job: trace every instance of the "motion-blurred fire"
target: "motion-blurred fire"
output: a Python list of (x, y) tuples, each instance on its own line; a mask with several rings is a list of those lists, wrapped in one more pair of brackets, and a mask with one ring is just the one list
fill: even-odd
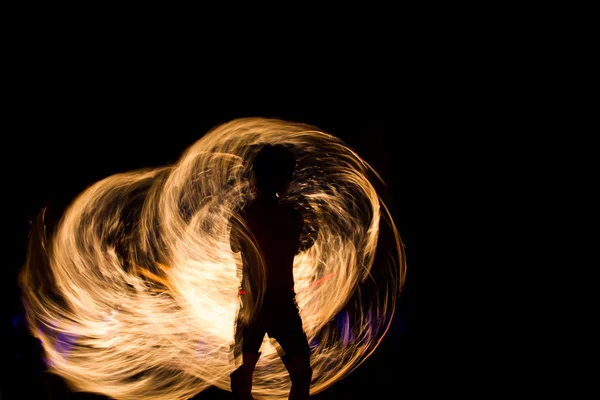
[[(186, 399), (213, 385), (229, 391), (229, 375), (240, 361), (232, 359), (234, 324), (240, 294), (240, 257), (230, 249), (228, 220), (252, 196), (250, 171), (247, 165), (262, 143), (279, 143), (288, 146), (298, 155), (297, 170), (285, 200), (301, 206), (308, 222), (304, 239), (315, 244), (296, 256), (294, 270), (297, 300), (311, 348), (313, 379), (311, 393), (322, 391), (353, 369), (375, 350), (388, 328), (404, 278), (405, 268), (401, 240), (386, 208), (369, 180), (378, 175), (339, 139), (310, 126), (271, 119), (254, 118), (235, 120), (213, 129), (188, 149), (177, 164), (160, 169), (136, 171), (108, 177), (87, 189), (68, 208), (55, 231), (46, 233), (42, 223), (30, 239), (28, 259), (20, 277), (30, 330), (42, 341), (49, 367), (77, 390), (100, 393), (119, 399)], [(272, 343), (265, 339), (254, 377), (253, 393), (260, 398), (288, 398), (289, 377)], [(382, 221), (388, 222), (395, 242), (395, 257), (376, 276), (371, 273)], [(260, 291), (243, 296), (260, 296)]]

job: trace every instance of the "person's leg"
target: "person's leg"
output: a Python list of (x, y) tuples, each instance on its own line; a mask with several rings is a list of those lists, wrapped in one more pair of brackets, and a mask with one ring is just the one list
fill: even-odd
[(278, 319), (278, 323), (273, 326), (273, 336), (278, 342), (283, 352), (280, 356), (290, 376), (290, 379), (292, 384), (289, 399), (294, 400), (305, 399), (309, 398), (312, 375), (312, 369), (310, 365), (310, 349), (306, 335), (303, 330), (302, 322), (295, 302), (286, 307), (285, 313), (281, 314), (281, 318)]
[(310, 365), (310, 359), (309, 355), (290, 355), (292, 356), (285, 355), (282, 359), (291, 379), (291, 388), (289, 398), (291, 400), (309, 399), (310, 393), (310, 388), (312, 377), (312, 369)]
[(251, 394), (252, 388), (253, 372), (261, 353), (252, 353), (243, 351), (242, 356), (243, 363), (230, 376), (233, 398), (239, 400), (250, 400), (254, 399)]
[(234, 399), (244, 400), (253, 399), (251, 394), (252, 388), (253, 373), (257, 362), (260, 356), (260, 349), (265, 333), (265, 328), (261, 318), (256, 321), (256, 323), (248, 326), (240, 323), (239, 320), (236, 330), (236, 342), (239, 346), (241, 340), (242, 358), (242, 364), (231, 374), (230, 379), (232, 393)]

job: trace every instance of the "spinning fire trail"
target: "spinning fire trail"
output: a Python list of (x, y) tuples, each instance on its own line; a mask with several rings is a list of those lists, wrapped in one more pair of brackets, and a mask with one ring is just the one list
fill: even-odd
[[(27, 261), (20, 278), (31, 333), (41, 340), (49, 369), (63, 377), (76, 390), (100, 393), (118, 399), (186, 399), (213, 385), (229, 391), (229, 375), (240, 361), (232, 358), (234, 323), (239, 302), (241, 258), (230, 250), (229, 219), (253, 195), (249, 162), (263, 143), (284, 144), (297, 154), (297, 168), (285, 200), (299, 205), (307, 223), (303, 240), (315, 243), (294, 258), (295, 291), (305, 331), (311, 344), (312, 394), (324, 390), (356, 367), (375, 350), (388, 328), (405, 273), (402, 243), (387, 210), (369, 179), (377, 175), (361, 158), (338, 139), (311, 126), (270, 119), (254, 118), (235, 120), (215, 128), (191, 146), (174, 166), (113, 175), (91, 186), (70, 205), (55, 230), (49, 233), (41, 222), (31, 233)], [(289, 393), (289, 377), (273, 345), (266, 337), (254, 376), (253, 393), (259, 398), (283, 398)], [(380, 223), (387, 223), (393, 232), (396, 256), (385, 267), (384, 274), (374, 276), (372, 268), (380, 234)], [(255, 292), (242, 295), (261, 299), (261, 288)]]

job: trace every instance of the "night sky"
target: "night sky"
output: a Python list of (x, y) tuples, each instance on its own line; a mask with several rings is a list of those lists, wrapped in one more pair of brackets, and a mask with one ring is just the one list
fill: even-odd
[[(60, 379), (44, 373), (36, 340), (26, 334), (16, 281), (18, 272), (24, 262), (29, 223), (44, 205), (57, 215), (77, 194), (96, 181), (112, 174), (147, 167), (155, 167), (176, 162), (185, 149), (213, 127), (235, 118), (255, 116), (280, 118), (314, 125), (342, 139), (378, 171), (387, 184), (381, 195), (389, 206), (406, 247), (408, 266), (407, 282), (389, 333), (374, 354), (355, 371), (326, 391), (315, 396), (316, 399), (355, 398), (411, 398), (416, 364), (415, 290), (418, 265), (417, 227), (421, 219), (418, 201), (418, 188), (423, 142), (418, 103), (410, 107), (394, 108), (392, 101), (384, 108), (365, 100), (340, 104), (323, 95), (318, 105), (309, 101), (280, 101), (276, 96), (265, 104), (255, 98), (256, 90), (230, 94), (233, 99), (221, 98), (217, 101), (200, 92), (182, 97), (165, 88), (161, 90), (114, 86), (104, 81), (96, 82), (93, 87), (71, 83), (67, 90), (60, 81), (40, 80), (49, 84), (24, 86), (16, 95), (9, 111), (15, 123), (11, 128), (11, 144), (3, 146), (5, 181), (3, 200), (5, 204), (3, 280), (6, 297), (2, 310), (3, 335), (9, 338), (2, 348), (3, 370), (9, 372), (1, 377), (2, 398), (103, 398), (98, 396), (68, 393)], [(230, 394), (211, 388), (195, 397), (199, 399), (228, 399)]]

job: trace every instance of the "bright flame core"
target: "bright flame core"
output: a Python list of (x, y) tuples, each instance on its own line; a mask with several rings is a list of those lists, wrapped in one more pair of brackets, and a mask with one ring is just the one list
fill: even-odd
[[(375, 172), (340, 140), (311, 126), (270, 119), (252, 118), (231, 121), (212, 130), (189, 148), (175, 166), (114, 175), (91, 186), (71, 204), (51, 237), (31, 235), (27, 262), (20, 277), (30, 330), (41, 340), (50, 369), (61, 376), (76, 390), (99, 393), (118, 399), (186, 399), (213, 385), (229, 391), (229, 375), (241, 361), (232, 359), (234, 325), (239, 299), (241, 257), (229, 248), (229, 218), (253, 195), (249, 162), (262, 144), (285, 144), (297, 154), (297, 169), (285, 199), (301, 205), (309, 225), (305, 239), (315, 244), (296, 256), (294, 266), (295, 289), (305, 331), (311, 344), (312, 394), (324, 390), (356, 367), (373, 352), (388, 329), (405, 272), (402, 246), (397, 230), (368, 177)], [(254, 376), (253, 394), (259, 398), (287, 398), (290, 386), (288, 375), (272, 343), (266, 337)], [(372, 269), (379, 236), (381, 205), (391, 228), (397, 257), (375, 276)], [(247, 293), (243, 295), (260, 297), (260, 293)]]

